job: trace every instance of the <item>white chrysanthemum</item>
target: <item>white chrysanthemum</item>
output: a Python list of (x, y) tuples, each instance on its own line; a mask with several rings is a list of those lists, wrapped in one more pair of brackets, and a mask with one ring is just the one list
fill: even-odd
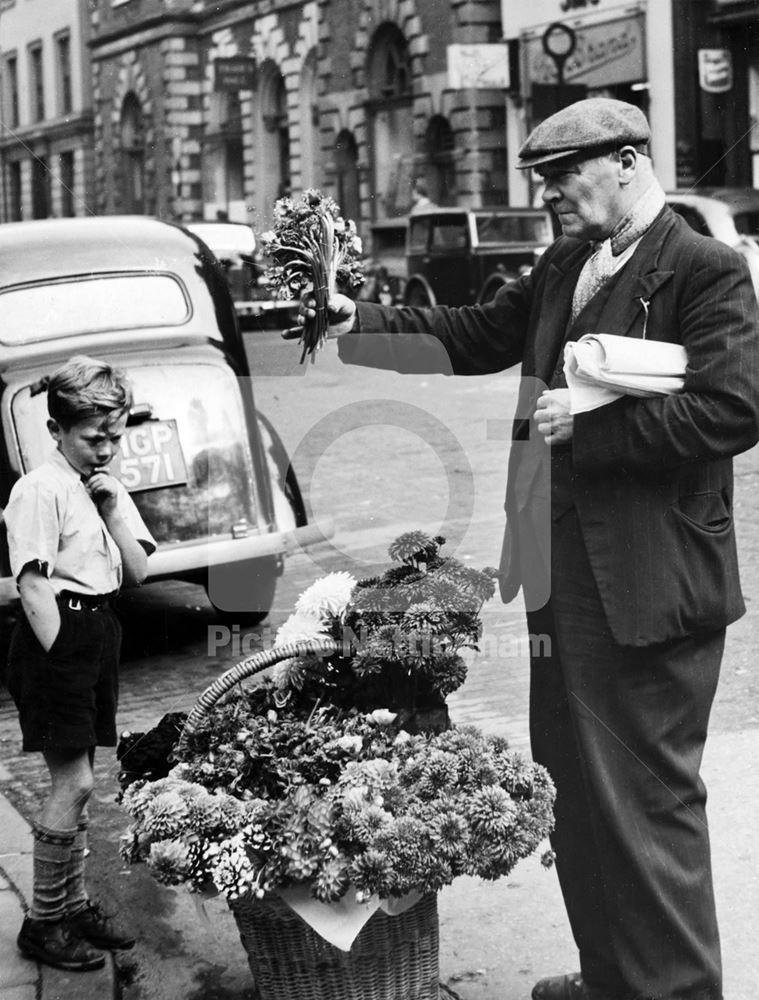
[(343, 614), (356, 584), (355, 578), (346, 571), (336, 571), (318, 579), (300, 595), (295, 606), (296, 612), (310, 615), (320, 618), (324, 618), (328, 616), (337, 617)]
[(220, 892), (230, 899), (237, 899), (251, 889), (256, 880), (256, 873), (252, 866), (245, 847), (245, 837), (243, 832), (215, 844), (209, 844), (206, 853), (212, 880)]
[(387, 726), (393, 723), (397, 717), (397, 713), (391, 711), (387, 709), (376, 709), (370, 713), (368, 713), (367, 718), (381, 726)]
[(294, 613), (280, 627), (276, 633), (275, 645), (282, 645), (294, 642), (302, 641), (319, 640), (324, 638), (326, 633), (322, 619), (317, 615), (302, 613)]

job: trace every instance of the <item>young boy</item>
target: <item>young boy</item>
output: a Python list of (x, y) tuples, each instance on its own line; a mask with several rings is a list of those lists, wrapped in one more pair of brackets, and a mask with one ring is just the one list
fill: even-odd
[(17, 581), (23, 614), (12, 635), (8, 666), (8, 688), (18, 708), (24, 750), (42, 752), (50, 774), (51, 789), (34, 830), (34, 876), (32, 905), (17, 939), (22, 953), (52, 966), (70, 970), (94, 969), (105, 964), (102, 949), (127, 948), (134, 944), (87, 896), (84, 880), (87, 824), (86, 803), (92, 790), (95, 745), (116, 745), (117, 669), (122, 631), (110, 604), (121, 585), (140, 585), (147, 573), (147, 556), (156, 547), (125, 487), (107, 471), (125, 429), (132, 398), (125, 376), (102, 361), (77, 355), (51, 375), (48, 388), (48, 429), (57, 447), (49, 460), (22, 477), (14, 486), (5, 513), (12, 571)]

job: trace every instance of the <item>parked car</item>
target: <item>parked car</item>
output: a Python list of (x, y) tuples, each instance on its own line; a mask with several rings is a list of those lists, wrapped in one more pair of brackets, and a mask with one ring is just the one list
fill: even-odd
[(280, 299), (274, 295), (266, 277), (266, 260), (258, 251), (254, 232), (250, 226), (244, 223), (203, 221), (187, 223), (186, 228), (199, 237), (208, 245), (223, 267), (242, 331), (252, 331), (268, 329), (283, 329), (294, 326), (297, 319), (298, 301)]
[[(72, 355), (82, 353), (104, 358), (126, 371), (134, 387), (134, 405), (112, 470), (129, 490), (159, 546), (149, 560), (149, 580), (176, 578), (202, 583), (218, 612), (246, 625), (261, 620), (270, 609), (286, 553), (325, 536), (309, 524), (296, 477), (275, 427), (256, 409), (251, 378), (230, 292), (214, 256), (198, 237), (177, 226), (142, 217), (107, 217), (15, 223), (0, 225), (0, 511), (15, 480), (45, 459), (53, 445), (46, 427), (46, 376)], [(0, 606), (16, 599), (4, 530), (0, 535)]]
[(753, 189), (735, 188), (697, 188), (686, 191), (675, 191), (667, 193), (666, 198), (671, 207), (681, 215), (696, 232), (716, 238), (737, 250), (747, 261), (757, 295), (759, 298), (759, 191)]
[(537, 208), (442, 208), (432, 206), (417, 210), (409, 216), (406, 245), (407, 278), (403, 298), (405, 305), (421, 306), (439, 303), (457, 306), (488, 301), (501, 286), (531, 269), (538, 258), (553, 241), (550, 210)]

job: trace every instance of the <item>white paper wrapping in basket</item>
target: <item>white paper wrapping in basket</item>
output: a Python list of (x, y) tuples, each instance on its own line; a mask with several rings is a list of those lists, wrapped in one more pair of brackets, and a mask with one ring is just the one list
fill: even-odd
[(355, 939), (369, 919), (379, 908), (389, 915), (399, 915), (417, 903), (423, 896), (415, 890), (399, 899), (382, 899), (374, 895), (367, 903), (355, 902), (355, 894), (351, 888), (341, 899), (334, 902), (324, 903), (312, 897), (309, 886), (305, 885), (277, 890), (277, 894), (317, 933), (339, 949), (349, 951)]
[(664, 396), (679, 392), (683, 388), (687, 357), (684, 347), (679, 344), (606, 334), (586, 334), (576, 342), (567, 342), (564, 352), (564, 371), (570, 395), (572, 414), (586, 412), (607, 404), (623, 395), (652, 396)]

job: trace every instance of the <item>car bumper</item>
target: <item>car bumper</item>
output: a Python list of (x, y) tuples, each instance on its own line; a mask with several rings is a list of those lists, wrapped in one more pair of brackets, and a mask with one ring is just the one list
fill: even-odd
[[(193, 575), (212, 567), (253, 560), (270, 556), (288, 556), (331, 537), (334, 533), (334, 526), (331, 519), (317, 525), (311, 524), (288, 530), (240, 538), (232, 538), (178, 543), (174, 546), (162, 546), (148, 558), (148, 575), (145, 582)], [(7, 605), (19, 598), (16, 583), (12, 577), (1, 577), (0, 582), (0, 606)]]

